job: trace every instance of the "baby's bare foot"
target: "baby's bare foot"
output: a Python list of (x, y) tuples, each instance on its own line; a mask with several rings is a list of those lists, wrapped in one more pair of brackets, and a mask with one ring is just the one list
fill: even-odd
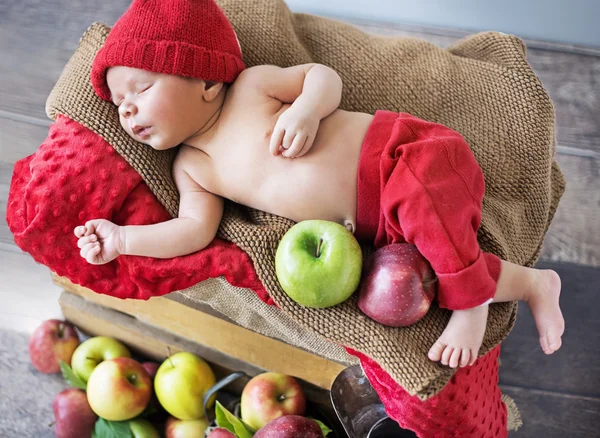
[(531, 309), (540, 336), (539, 340), (543, 351), (547, 354), (551, 354), (560, 348), (562, 343), (561, 337), (564, 332), (565, 322), (559, 306), (559, 298), (561, 287), (561, 280), (557, 273), (551, 270), (535, 270), (537, 271), (526, 299)]
[(448, 324), (441, 336), (431, 348), (428, 354), (429, 359), (433, 361), (441, 361), (442, 364), (455, 368), (458, 366), (462, 367), (473, 364), (477, 358), (479, 350), (481, 346), (487, 323), (488, 309), (488, 305), (484, 305), (469, 309), (453, 311), (452, 315)]

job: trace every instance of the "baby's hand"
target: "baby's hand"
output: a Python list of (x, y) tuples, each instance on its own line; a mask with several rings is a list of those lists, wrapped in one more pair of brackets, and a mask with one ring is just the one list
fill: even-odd
[(74, 229), (74, 234), (78, 239), (77, 246), (81, 249), (80, 254), (88, 263), (98, 265), (107, 263), (113, 260), (120, 255), (121, 244), (120, 239), (119, 226), (107, 220), (99, 219), (89, 221), (83, 226), (79, 226)]
[(300, 157), (309, 151), (316, 136), (320, 123), (320, 119), (314, 115), (307, 113), (301, 108), (291, 106), (280, 115), (272, 134), (270, 144), (270, 151), (272, 155), (277, 155), (281, 150), (283, 157), (291, 158)]

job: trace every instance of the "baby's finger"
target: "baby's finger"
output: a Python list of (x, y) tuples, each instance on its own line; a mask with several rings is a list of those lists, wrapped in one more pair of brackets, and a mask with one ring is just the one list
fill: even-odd
[(99, 243), (95, 242), (90, 242), (83, 246), (80, 251), (80, 256), (83, 258), (87, 258), (88, 253), (94, 248), (97, 247), (99, 248)]
[(315, 137), (310, 135), (309, 135), (306, 140), (303, 147), (299, 153), (295, 155), (297, 156), (295, 157), (300, 157), (304, 155), (309, 151), (312, 146)]
[(276, 126), (273, 133), (271, 137), (269, 148), (270, 151), (272, 155), (277, 156), (285, 133), (285, 131), (284, 130)]
[(291, 146), (295, 137), (296, 137), (296, 132), (291, 130), (286, 130), (285, 135), (281, 144), (284, 149), (289, 149)]
[(91, 234), (95, 233), (96, 227), (95, 221), (88, 221), (87, 223), (86, 221), (85, 228), (86, 230), (84, 235), (87, 236), (88, 236)]
[(79, 249), (83, 248), (86, 244), (94, 242), (98, 241), (97, 240), (97, 236), (94, 234), (91, 235), (82, 237), (78, 240), (77, 245)]
[(101, 249), (99, 245), (98, 246), (94, 246), (87, 254), (86, 259), (87, 262), (91, 264), (99, 264), (99, 262), (98, 257), (101, 251)]
[(78, 226), (74, 229), (74, 233), (76, 237), (80, 238), (85, 235), (86, 230), (85, 226)]
[(286, 157), (292, 158), (298, 155), (298, 154), (302, 149), (305, 143), (307, 138), (305, 136), (301, 135), (297, 135), (293, 141), (289, 149), (285, 152), (282, 155)]

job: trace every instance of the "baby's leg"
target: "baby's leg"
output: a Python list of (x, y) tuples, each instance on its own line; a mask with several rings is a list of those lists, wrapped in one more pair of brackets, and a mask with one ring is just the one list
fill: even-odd
[(551, 354), (560, 348), (562, 342), (561, 337), (564, 332), (564, 321), (559, 304), (559, 298), (561, 287), (561, 280), (557, 273), (551, 270), (540, 270), (521, 266), (502, 260), (500, 276), (498, 280), (496, 293), (492, 302), (502, 302), (518, 300), (526, 301), (530, 307), (539, 333), (540, 344), (545, 354)]
[[(549, 355), (560, 348), (562, 335), (564, 331), (564, 320), (559, 307), (560, 279), (554, 271), (526, 268), (502, 260), (500, 274), (493, 302), (502, 302), (518, 300), (527, 301), (531, 308), (540, 336), (540, 343), (544, 352)], [(441, 336), (431, 348), (428, 354), (430, 359), (452, 367), (471, 365), (476, 359), (480, 348), (487, 323), (488, 305), (483, 305), (470, 309), (453, 311), (450, 321)]]

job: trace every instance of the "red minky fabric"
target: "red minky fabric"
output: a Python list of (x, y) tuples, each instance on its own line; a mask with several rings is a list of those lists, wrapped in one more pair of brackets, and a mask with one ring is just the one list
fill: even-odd
[(498, 360), (501, 346), (497, 346), (485, 355), (479, 358), (472, 366), (458, 369), (447, 385), (436, 395), (424, 401), (410, 395), (389, 376), (376, 362), (359, 352), (346, 348), (348, 352), (358, 357), (365, 374), (382, 401), (389, 416), (398, 422), (402, 428), (414, 431), (419, 438), (488, 437), (507, 437), (507, 409), (501, 399), (502, 394), (498, 386)]
[[(120, 225), (144, 225), (169, 220), (170, 216), (149, 189), (140, 176), (105, 140), (85, 127), (64, 116), (58, 116), (56, 122), (50, 127), (49, 134), (36, 153), (15, 163), (7, 207), (7, 222), (18, 246), (59, 275), (96, 292), (120, 298), (147, 299), (187, 288), (208, 278), (224, 276), (231, 285), (252, 289), (263, 302), (274, 304), (258, 277), (247, 254), (230, 242), (216, 239), (207, 248), (194, 254), (168, 259), (133, 256), (121, 256), (106, 265), (90, 265), (80, 256), (73, 231), (75, 227), (95, 218), (108, 219)], [(459, 370), (442, 392), (426, 401), (422, 401), (403, 390), (376, 362), (356, 351), (346, 350), (360, 359), (364, 372), (385, 405), (388, 415), (406, 429), (413, 430), (420, 437), (507, 437), (507, 416), (498, 386), (498, 347), (469, 367)]]
[(234, 286), (253, 289), (262, 301), (270, 301), (269, 296), (259, 279), (247, 254), (230, 242), (216, 238), (205, 250), (190, 255), (168, 259), (133, 256), (121, 256), (106, 265), (90, 265), (81, 257), (73, 229), (91, 219), (108, 219), (119, 225), (144, 225), (170, 220), (170, 216), (138, 174), (102, 137), (64, 116), (59, 116), (50, 128), (48, 136), (36, 153), (15, 163), (7, 210), (7, 222), (17, 244), (23, 250), (30, 253), (37, 262), (48, 266), (51, 270), (75, 283), (101, 293), (120, 298), (146, 299), (189, 287), (208, 278), (223, 276)]

